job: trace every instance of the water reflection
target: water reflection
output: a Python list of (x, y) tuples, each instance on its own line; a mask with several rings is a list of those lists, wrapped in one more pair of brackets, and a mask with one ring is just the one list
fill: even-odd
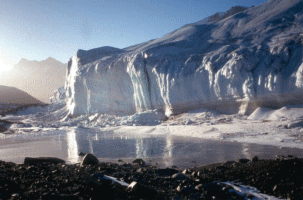
[(257, 155), (263, 158), (271, 158), (278, 154), (286, 154), (291, 151), (291, 153), (301, 157), (303, 151), (298, 149), (281, 149), (277, 147), (243, 143), (227, 142), (178, 137), (170, 135), (165, 135), (153, 137), (149, 134), (144, 136), (136, 134), (116, 134), (108, 132), (103, 132), (90, 129), (77, 128), (71, 131), (66, 134), (66, 144), (68, 155), (68, 161), (72, 163), (79, 162), (80, 159), (78, 155), (79, 152), (92, 153), (100, 159), (110, 159), (114, 160), (123, 159), (130, 159), (141, 158), (147, 161), (152, 161), (159, 163), (159, 166), (164, 167), (169, 167), (176, 165), (179, 167), (193, 165), (199, 165), (219, 162), (223, 162), (229, 160), (235, 160), (241, 158), (246, 158), (251, 159), (253, 156)]
[(94, 131), (95, 130), (77, 128), (66, 133), (66, 142), (62, 143), (67, 145), (66, 146), (68, 157), (68, 161), (72, 163), (78, 162), (80, 158), (78, 157), (79, 152), (88, 153), (92, 153), (101, 159), (104, 158), (109, 159), (132, 158), (138, 158), (147, 159), (157, 157), (161, 157), (166, 164), (167, 165), (172, 165), (173, 147), (174, 149), (172, 137), (171, 135), (164, 136), (150, 137), (143, 137), (139, 135), (123, 134), (117, 135), (117, 134)]
[(127, 133), (120, 134), (109, 132), (103, 132), (99, 130), (80, 128), (76, 128), (66, 132), (63, 130), (57, 130), (57, 134), (45, 137), (22, 139), (0, 141), (0, 160), (10, 161), (19, 163), (23, 163), (25, 157), (57, 157), (65, 160), (69, 163), (77, 163), (81, 161), (82, 157), (78, 156), (78, 152), (88, 153), (92, 153), (102, 161), (116, 161), (119, 159), (129, 162), (137, 158), (141, 158), (154, 165), (159, 162), (158, 167), (170, 167), (174, 165), (181, 167), (190, 167), (213, 163), (224, 162), (230, 160), (236, 160), (240, 158), (245, 158), (252, 159), (252, 157), (257, 156), (264, 159), (269, 158), (273, 158), (277, 155), (293, 155), (301, 158), (303, 154), (303, 149), (286, 148), (282, 148), (271, 146), (232, 142), (226, 142), (211, 140), (205, 140), (187, 137), (177, 137), (170, 134), (157, 136), (150, 135), (126, 134)]
[(66, 140), (67, 138), (67, 146), (68, 156), (68, 160), (73, 163), (76, 163), (78, 160), (78, 145), (76, 139), (76, 134), (75, 130), (73, 130), (67, 133), (67, 135)]
[(164, 149), (164, 151), (162, 155), (163, 155), (163, 162), (165, 165), (166, 166), (172, 166), (173, 164), (173, 159), (172, 161), (173, 153), (173, 144), (172, 137), (171, 135), (167, 135), (166, 138), (166, 145)]
[(146, 158), (146, 148), (145, 150), (143, 140), (141, 137), (140, 139), (136, 139), (136, 157), (139, 158), (144, 158), (142, 159)]

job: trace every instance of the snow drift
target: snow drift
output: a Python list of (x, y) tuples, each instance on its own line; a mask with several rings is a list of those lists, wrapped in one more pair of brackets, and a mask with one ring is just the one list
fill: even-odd
[[(71, 59), (68, 64), (66, 84), (63, 92), (66, 99), (68, 112), (72, 115), (76, 115), (100, 113), (117, 113), (132, 114), (149, 110), (162, 110), (168, 115), (202, 107), (214, 109), (226, 113), (237, 113), (248, 114), (253, 112), (259, 106), (281, 107), (286, 104), (300, 103), (303, 99), (303, 0), (271, 0), (259, 6), (247, 9), (237, 8), (199, 22), (187, 25), (158, 39), (123, 49), (119, 49), (111, 47), (103, 47), (87, 51), (79, 50)], [(57, 94), (61, 96), (62, 91)]]

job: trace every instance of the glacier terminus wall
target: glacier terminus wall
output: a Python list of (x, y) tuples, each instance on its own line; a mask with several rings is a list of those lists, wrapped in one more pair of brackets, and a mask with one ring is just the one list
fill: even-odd
[(78, 50), (68, 63), (67, 77), (64, 89), (67, 106), (70, 115), (78, 115), (98, 113), (116, 113), (131, 114), (148, 110), (158, 109), (169, 115), (202, 107), (214, 109), (227, 113), (237, 113), (248, 114), (260, 106), (279, 107), (286, 104), (302, 103), (303, 97), (303, 0), (271, 0), (259, 6), (240, 10), (233, 15), (211, 21), (203, 20), (199, 22), (187, 25), (160, 38), (123, 49), (119, 49), (111, 47), (103, 47), (86, 51)]

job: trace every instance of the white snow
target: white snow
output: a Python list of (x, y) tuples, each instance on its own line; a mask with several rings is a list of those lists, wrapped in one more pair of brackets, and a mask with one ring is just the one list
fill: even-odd
[(264, 144), (286, 147), (302, 148), (301, 138), (303, 122), (302, 114), (303, 84), (303, 39), (300, 31), (303, 31), (303, 0), (275, 0), (211, 22), (199, 22), (187, 25), (158, 39), (123, 49), (103, 47), (86, 51), (80, 49), (68, 64), (66, 84), (57, 90), (50, 106), (30, 108), (13, 115), (4, 117), (3, 119), (20, 121), (25, 125), (11, 125), (14, 129), (21, 131), (39, 129), (77, 126), (99, 128), (116, 132), (128, 132), (142, 134), (157, 134), (161, 133), (202, 138)]
[[(0, 119), (18, 122), (10, 126), (13, 134), (0, 134), (0, 139), (24, 138), (39, 137), (45, 135), (59, 134), (63, 130), (67, 130), (78, 127), (120, 134), (170, 135), (226, 141), (238, 141), (244, 144), (251, 143), (303, 149), (303, 103), (303, 34), (303, 0), (274, 0), (222, 19), (223, 14), (218, 14), (219, 19), (214, 21), (203, 21), (187, 25), (158, 39), (123, 49), (104, 47), (87, 51), (80, 50), (69, 60), (65, 86), (58, 89), (52, 99), (53, 105), (29, 108)], [(239, 192), (251, 194), (258, 199), (276, 199), (260, 194), (256, 189), (225, 182)]]
[[(253, 187), (249, 186), (241, 185), (242, 184), (237, 184), (230, 182), (224, 182), (222, 183), (218, 183), (221, 185), (226, 185), (232, 188), (233, 189), (229, 189), (229, 192), (233, 192), (233, 191), (240, 195), (245, 199), (262, 200), (278, 200), (278, 198), (275, 198), (275, 197), (260, 193), (259, 190)], [(248, 197), (249, 195), (249, 199)]]
[(221, 112), (235, 114), (249, 114), (259, 107), (266, 107), (277, 108), (289, 104), (300, 103), (303, 99), (302, 93), (303, 87), (303, 56), (302, 39), (303, 23), (302, 0), (274, 0), (249, 9), (236, 7), (224, 14), (219, 14), (216, 20), (200, 22), (186, 25), (158, 39), (123, 49), (104, 47), (87, 51), (79, 50), (69, 63), (65, 88), (68, 114), (75, 116), (99, 113), (106, 114), (132, 114), (155, 109), (165, 112), (167, 116), (196, 109), (201, 107), (213, 109)]
[(59, 87), (57, 90), (54, 91), (54, 95), (50, 98), (50, 102), (53, 103), (59, 102), (64, 100), (66, 98), (65, 93), (65, 91), (64, 86)]
[(20, 122), (23, 124), (12, 124), (10, 128), (15, 131), (16, 135), (10, 135), (0, 134), (1, 139), (30, 135), (47, 134), (47, 130), (54, 130), (67, 129), (75, 127), (97, 128), (103, 131), (121, 134), (128, 133), (142, 135), (151, 135), (156, 136), (161, 134), (219, 140), (226, 141), (236, 141), (246, 143), (254, 143), (258, 144), (297, 148), (303, 149), (303, 121), (302, 117), (303, 109), (303, 104), (292, 105), (288, 105), (279, 109), (259, 108), (249, 116), (238, 114), (223, 114), (213, 110), (201, 109), (194, 111), (172, 116), (168, 118), (163, 113), (156, 110), (151, 110), (131, 115), (96, 114), (88, 115), (81, 115), (77, 117), (65, 117), (68, 111), (62, 104), (53, 104), (46, 107), (40, 107), (30, 108), (21, 111), (15, 115), (9, 115), (0, 119)]
[(235, 7), (225, 13), (218, 14), (216, 20), (202, 21), (184, 26), (158, 39), (123, 49), (103, 47), (86, 51), (78, 50), (68, 63), (66, 85), (56, 90), (51, 106), (30, 108), (13, 115), (4, 117), (3, 119), (19, 121), (24, 125), (12, 125), (13, 129), (20, 131), (39, 129), (77, 126), (84, 127), (94, 127), (117, 132), (125, 132), (155, 134), (162, 133), (203, 138), (264, 144), (302, 148), (301, 137), (303, 122), (302, 116), (303, 84), (303, 40), (301, 32), (303, 31), (303, 0), (274, 0), (252, 8)]

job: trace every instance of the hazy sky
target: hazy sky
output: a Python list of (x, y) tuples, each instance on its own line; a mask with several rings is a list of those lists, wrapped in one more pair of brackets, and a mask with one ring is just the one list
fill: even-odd
[(217, 12), (223, 12), (234, 6), (238, 5), (252, 7), (263, 3), (267, 0), (60, 0), (0, 0), (0, 69), (5, 66), (17, 64), (21, 58), (25, 58), (29, 60), (43, 60), (50, 56), (64, 63), (66, 63), (78, 48), (86, 50), (103, 46), (110, 46), (122, 48), (160, 37), (186, 24), (196, 22), (205, 18)]

